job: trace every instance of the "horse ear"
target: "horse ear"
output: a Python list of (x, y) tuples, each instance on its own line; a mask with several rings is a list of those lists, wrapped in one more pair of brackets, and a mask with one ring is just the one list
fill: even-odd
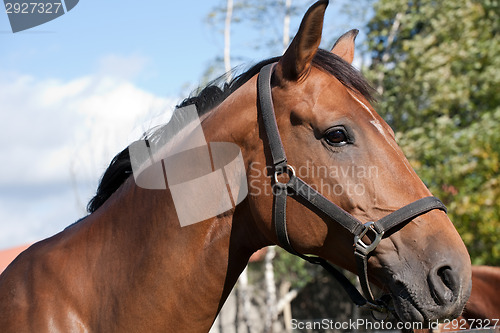
[(354, 57), (355, 43), (355, 39), (359, 32), (356, 28), (347, 32), (338, 39), (332, 49), (331, 52), (335, 54), (347, 62), (352, 63)]
[(282, 76), (283, 79), (290, 81), (297, 81), (306, 75), (310, 68), (312, 60), (318, 49), (321, 39), (325, 11), (328, 4), (328, 0), (320, 0), (310, 7), (303, 18), (298, 31), (296, 35), (280, 60), (276, 69), (277, 74)]

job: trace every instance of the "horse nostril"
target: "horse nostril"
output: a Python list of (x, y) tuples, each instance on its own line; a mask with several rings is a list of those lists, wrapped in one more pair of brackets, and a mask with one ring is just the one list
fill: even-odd
[(437, 274), (448, 289), (452, 290), (453, 286), (452, 285), (451, 269), (449, 266), (443, 266), (437, 270)]
[(429, 286), (432, 295), (437, 304), (442, 305), (446, 305), (450, 304), (454, 302), (457, 296), (459, 288), (458, 278), (456, 273), (449, 265), (444, 265), (439, 267), (432, 269), (428, 277)]

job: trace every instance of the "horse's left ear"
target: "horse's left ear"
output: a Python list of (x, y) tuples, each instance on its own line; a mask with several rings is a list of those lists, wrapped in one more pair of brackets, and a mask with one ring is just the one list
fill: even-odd
[(347, 32), (338, 39), (332, 49), (331, 52), (335, 54), (347, 62), (352, 63), (354, 57), (355, 43), (355, 39), (359, 32), (356, 28)]
[(325, 11), (328, 4), (328, 0), (320, 0), (313, 4), (308, 10), (303, 18), (298, 31), (296, 35), (280, 60), (276, 68), (276, 73), (282, 78), (287, 81), (298, 81), (306, 76), (309, 71), (312, 61), (318, 49), (321, 39)]

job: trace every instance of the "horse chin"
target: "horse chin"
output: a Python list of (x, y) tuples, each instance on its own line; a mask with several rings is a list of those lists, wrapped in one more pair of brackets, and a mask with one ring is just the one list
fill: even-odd
[(411, 302), (398, 296), (393, 299), (394, 307), (399, 320), (405, 322), (424, 322), (428, 320), (415, 304)]
[(390, 288), (391, 292), (394, 309), (399, 320), (405, 322), (422, 322), (426, 323), (437, 320), (452, 319), (456, 318), (461, 314), (470, 293), (471, 286), (464, 296), (456, 299), (453, 305), (445, 306), (440, 306), (433, 298), (428, 290), (424, 285), (420, 287), (415, 285), (410, 286), (397, 282)]

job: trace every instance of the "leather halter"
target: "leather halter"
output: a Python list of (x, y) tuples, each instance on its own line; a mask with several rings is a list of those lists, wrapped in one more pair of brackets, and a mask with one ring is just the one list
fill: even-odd
[[(422, 198), (399, 209), (374, 222), (363, 223), (329, 200), (297, 176), (293, 167), (288, 164), (277, 124), (273, 105), (271, 89), (271, 77), (275, 62), (265, 66), (261, 69), (258, 78), (258, 96), (265, 130), (270, 148), (274, 170), (273, 188), (274, 202), (273, 220), (279, 245), (289, 252), (311, 263), (320, 265), (336, 278), (349, 295), (352, 301), (358, 306), (381, 312), (391, 311), (383, 298), (375, 300), (371, 291), (368, 280), (367, 262), (370, 253), (377, 247), (385, 232), (397, 226), (407, 223), (417, 217), (435, 209), (446, 211), (446, 207), (438, 198), (432, 197)], [(299, 201), (305, 201), (321, 214), (338, 223), (354, 235), (354, 249), (359, 279), (363, 292), (364, 298), (356, 288), (343, 274), (324, 259), (319, 257), (305, 255), (296, 251), (293, 247), (288, 236), (286, 221), (286, 202), (288, 195)], [(363, 238), (369, 231), (374, 235), (373, 241), (369, 244), (364, 243)], [(278, 176), (287, 173), (289, 178), (287, 183), (280, 182)]]

